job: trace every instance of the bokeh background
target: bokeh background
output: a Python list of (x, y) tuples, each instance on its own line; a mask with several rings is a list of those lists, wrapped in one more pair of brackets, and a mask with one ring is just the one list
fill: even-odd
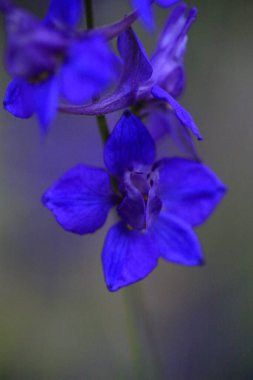
[[(104, 283), (100, 255), (106, 231), (114, 218), (112, 213), (106, 226), (94, 235), (82, 237), (64, 232), (55, 221), (50, 212), (41, 205), (40, 196), (60, 175), (79, 162), (102, 166), (102, 146), (94, 120), (87, 117), (58, 116), (46, 141), (41, 141), (36, 119), (25, 121), (16, 119), (2, 109), (0, 116), (0, 380), (160, 379), (181, 380), (253, 380), (253, 284), (252, 280), (253, 260), (253, 169), (253, 46), (253, 0), (220, 0), (190, 2), (199, 7), (199, 18), (190, 33), (186, 62), (188, 77), (188, 87), (182, 102), (194, 116), (205, 138), (198, 146), (205, 163), (211, 166), (229, 187), (228, 195), (211, 219), (197, 231), (205, 252), (206, 266), (199, 268), (184, 268), (161, 261), (157, 269), (141, 283), (113, 294), (108, 292)], [(95, 0), (94, 4), (96, 25), (114, 21), (130, 9), (126, 0)], [(133, 332), (138, 334), (142, 342), (142, 363), (137, 376), (132, 347)], [(49, 1), (16, 1), (19, 5), (27, 7), (40, 17), (45, 13)], [(137, 23), (136, 28), (150, 53), (155, 44), (156, 35), (150, 36)], [(128, 326), (132, 319), (126, 308), (125, 298), (131, 303), (130, 296), (137, 311), (134, 327)], [(157, 8), (156, 16), (158, 31), (162, 26), (166, 18), (166, 11)], [(1, 64), (1, 100), (9, 79)], [(4, 41), (3, 20), (1, 17), (1, 49), (3, 58)], [(161, 365), (162, 370), (158, 373), (157, 362)], [(141, 312), (144, 302), (145, 312)]]

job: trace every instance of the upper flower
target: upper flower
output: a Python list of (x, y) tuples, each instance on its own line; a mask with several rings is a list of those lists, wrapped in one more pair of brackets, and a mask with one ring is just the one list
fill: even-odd
[(110, 50), (103, 35), (97, 32), (90, 32), (79, 34), (75, 32), (75, 27), (82, 15), (82, 0), (63, 0), (51, 0), (48, 14), (42, 22), (24, 11), (16, 8), (9, 8), (6, 14), (7, 49), (6, 56), (6, 65), (8, 72), (15, 78), (8, 87), (4, 103), (5, 108), (17, 117), (26, 118), (36, 112), (43, 130), (47, 129), (48, 125), (54, 117), (58, 108), (59, 96), (62, 96), (70, 102), (77, 104), (83, 103), (97, 96), (116, 78), (117, 66), (116, 58)]
[(117, 189), (115, 194), (110, 185), (110, 175), (103, 168), (94, 168), (84, 165), (78, 165), (69, 171), (54, 184), (43, 196), (43, 204), (50, 209), (64, 229), (79, 234), (83, 234), (95, 231), (103, 225), (111, 207), (116, 206), (121, 221), (111, 227), (106, 238), (102, 255), (105, 278), (109, 290), (113, 291), (137, 281), (148, 275), (155, 267), (160, 257), (172, 262), (187, 265), (196, 265), (201, 264), (203, 260), (200, 246), (197, 238), (192, 228), (204, 222), (211, 214), (225, 193), (225, 187), (210, 169), (199, 162), (179, 158), (163, 159), (155, 162), (155, 143), (146, 128), (139, 119), (127, 111), (123, 115), (115, 127), (104, 148), (104, 161), (108, 170), (117, 181)]

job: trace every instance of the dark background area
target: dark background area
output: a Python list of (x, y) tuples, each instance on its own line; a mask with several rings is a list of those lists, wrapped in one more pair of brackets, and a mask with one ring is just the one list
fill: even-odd
[[(206, 265), (200, 268), (185, 268), (161, 261), (157, 269), (141, 283), (113, 294), (108, 292), (104, 283), (100, 255), (104, 237), (114, 217), (112, 213), (106, 226), (94, 235), (82, 237), (64, 232), (40, 202), (41, 194), (64, 172), (79, 162), (102, 166), (102, 146), (94, 118), (58, 115), (46, 140), (41, 141), (36, 119), (19, 120), (2, 110), (0, 116), (0, 380), (134, 379), (133, 360), (129, 338), (124, 297), (142, 292), (146, 306), (145, 321), (148, 317), (151, 328), (147, 336), (143, 333), (145, 322), (140, 315), (138, 321), (139, 331), (144, 343), (145, 379), (163, 378), (155, 373), (154, 352), (162, 364), (166, 380), (253, 380), (253, 288), (252, 279), (253, 257), (252, 209), (253, 203), (252, 149), (253, 137), (253, 47), (253, 2), (228, 0), (198, 1), (187, 3), (198, 5), (199, 11), (198, 20), (190, 32), (186, 62), (188, 86), (182, 102), (194, 117), (205, 139), (198, 147), (205, 161), (229, 187), (228, 195), (212, 217), (198, 232), (205, 253)], [(96, 25), (114, 21), (130, 9), (126, 0), (98, 1), (94, 2)], [(34, 1), (16, 1), (41, 16), (45, 13), (48, 2)], [(155, 44), (155, 38), (136, 25), (147, 51), (151, 52)], [(2, 100), (9, 80), (2, 65), (0, 90)], [(156, 9), (157, 30), (160, 30), (166, 18), (165, 10)], [(1, 18), (1, 52), (4, 47), (3, 22)]]

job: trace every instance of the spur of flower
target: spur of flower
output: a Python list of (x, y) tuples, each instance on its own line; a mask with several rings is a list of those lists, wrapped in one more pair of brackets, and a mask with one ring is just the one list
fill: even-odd
[(105, 241), (102, 253), (102, 258), (105, 280), (109, 290), (114, 291), (144, 278), (155, 268), (160, 257), (170, 262), (189, 266), (203, 264), (202, 249), (192, 228), (203, 223), (211, 214), (224, 195), (226, 188), (211, 170), (203, 164), (197, 161), (180, 158), (165, 158), (155, 162), (155, 144), (149, 132), (139, 119), (126, 110), (115, 127), (104, 147), (104, 161), (106, 169), (79, 164), (67, 172), (47, 190), (42, 199), (43, 204), (53, 213), (57, 221), (65, 230), (80, 234), (93, 233), (105, 223), (109, 210), (115, 206), (120, 220), (110, 228)]

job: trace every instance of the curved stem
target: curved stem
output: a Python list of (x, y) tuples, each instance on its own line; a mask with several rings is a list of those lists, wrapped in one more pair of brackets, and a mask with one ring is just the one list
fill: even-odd
[(125, 305), (125, 310), (126, 320), (128, 332), (129, 346), (130, 344), (131, 349), (133, 368), (135, 375), (136, 380), (145, 378), (144, 375), (144, 362), (142, 354), (142, 347), (140, 343), (138, 324), (136, 312), (133, 298), (129, 292), (130, 289), (126, 289), (123, 292), (123, 297)]
[(143, 292), (143, 290), (140, 285), (139, 285), (135, 293), (135, 303), (137, 310), (138, 315), (139, 313), (139, 318), (146, 336), (147, 345), (151, 356), (153, 370), (154, 374), (154, 378), (159, 379), (165, 379), (166, 377), (163, 366), (162, 361), (157, 350), (157, 344), (154, 330), (153, 321), (151, 320), (149, 311), (146, 306), (145, 299)]
[[(98, 124), (99, 130), (103, 143), (106, 143), (110, 135), (109, 129), (108, 128), (106, 119), (104, 115), (97, 115), (96, 118)], [(85, 9), (87, 29), (93, 29), (94, 27), (93, 9), (92, 4), (92, 0), (85, 0)]]
[(157, 343), (155, 338), (152, 320), (150, 319), (150, 315), (145, 303), (145, 298), (140, 285), (129, 287), (122, 291), (126, 307), (126, 315), (127, 319), (130, 343), (132, 347), (133, 361), (133, 366), (135, 371), (136, 379), (146, 379), (149, 373), (150, 378), (159, 379), (166, 379), (161, 359), (157, 350)]
[[(141, 318), (148, 337), (146, 338), (150, 339), (150, 343), (154, 343), (152, 331), (142, 296), (140, 292), (139, 293), (135, 287), (133, 294), (132, 289), (125, 289), (124, 296), (129, 343), (131, 348), (133, 365), (136, 380), (144, 379), (146, 374), (143, 347), (143, 343), (139, 323), (139, 319)], [(112, 27), (106, 27), (99, 29), (105, 33), (105, 35), (108, 40), (116, 36), (122, 28), (126, 28), (137, 19), (138, 13), (135, 11), (125, 18), (124, 22), (115, 23)], [(100, 134), (103, 142), (105, 144), (110, 135), (105, 115), (99, 115), (96, 116)], [(94, 27), (93, 11), (92, 6), (92, 0), (85, 0), (86, 18), (87, 29), (93, 29)], [(156, 353), (153, 352), (153, 361), (158, 362)], [(111, 184), (117, 188), (114, 182)], [(162, 373), (157, 372), (158, 376)]]

